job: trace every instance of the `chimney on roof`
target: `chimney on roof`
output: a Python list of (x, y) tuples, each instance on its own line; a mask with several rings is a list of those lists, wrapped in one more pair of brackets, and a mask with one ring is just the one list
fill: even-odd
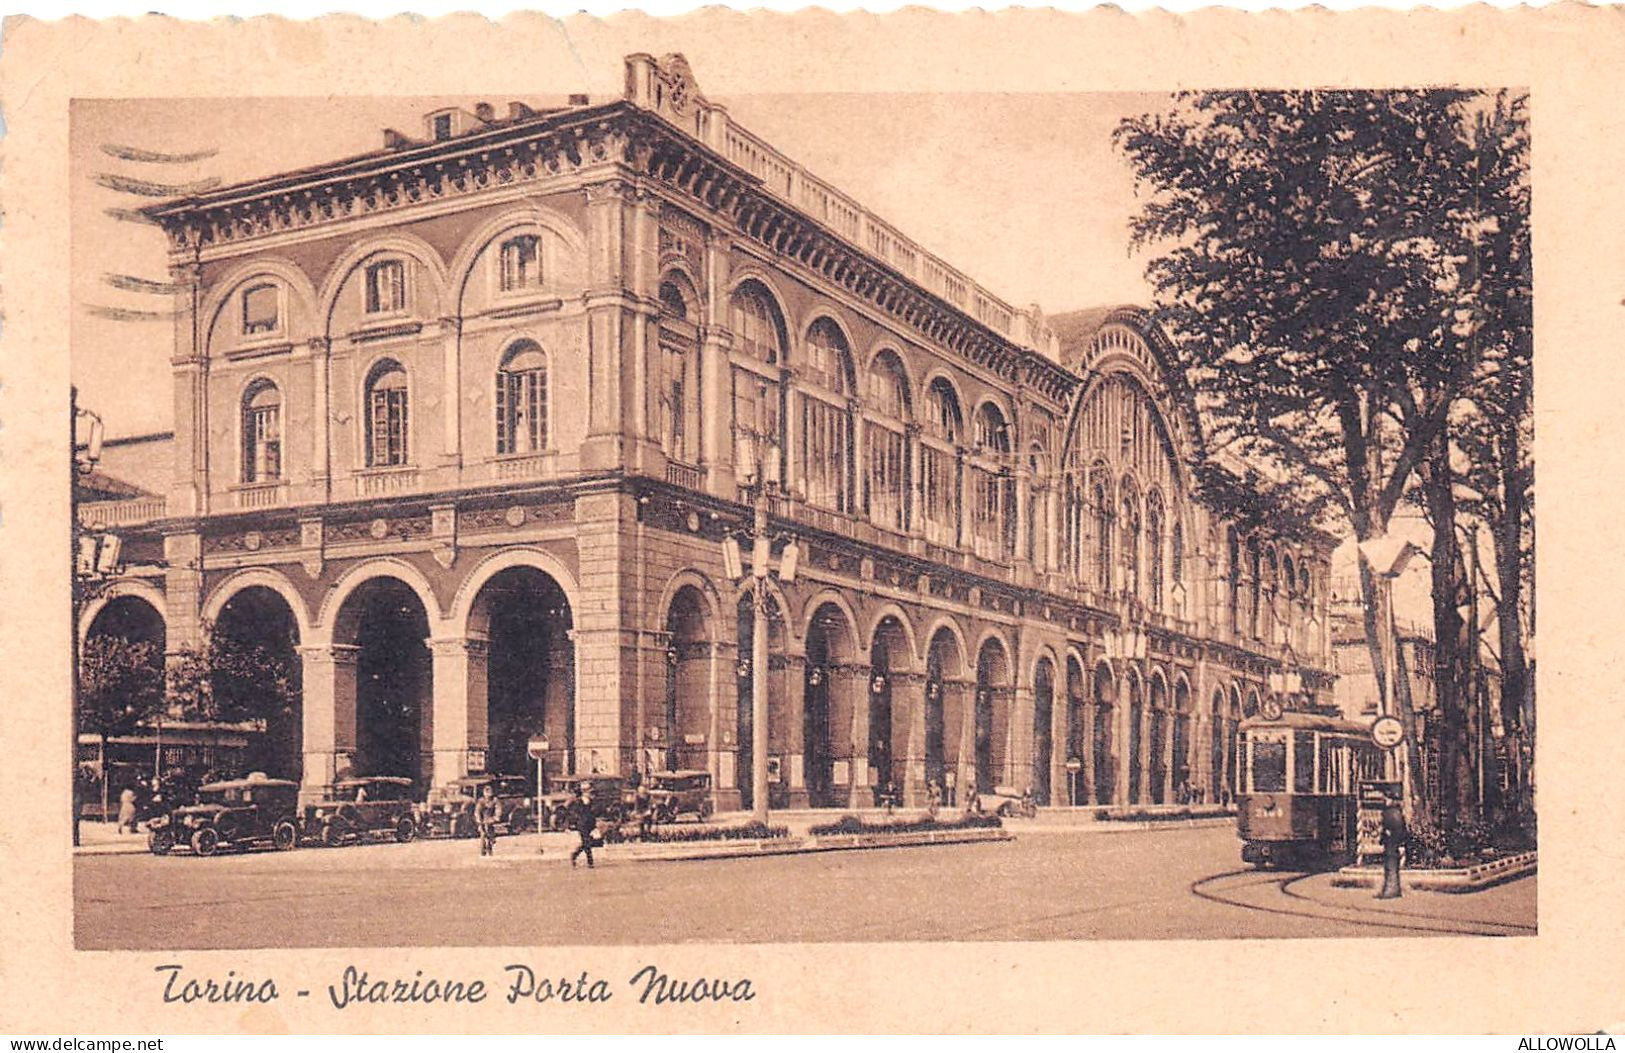
[(488, 123), (494, 120), (495, 114), (495, 108), (488, 102), (480, 102), (476, 104), (474, 111), (476, 118), (481, 121)]
[(568, 98), (568, 104), (572, 106), (586, 106), (590, 104), (590, 97), (586, 94), (570, 94)]
[(510, 101), (508, 105), (509, 109), (509, 120), (514, 121), (531, 118), (535, 116), (535, 111), (523, 102), (515, 101)]
[(413, 145), (413, 141), (403, 134), (393, 129), (386, 128), (383, 130), (385, 147), (392, 150), (404, 149)]

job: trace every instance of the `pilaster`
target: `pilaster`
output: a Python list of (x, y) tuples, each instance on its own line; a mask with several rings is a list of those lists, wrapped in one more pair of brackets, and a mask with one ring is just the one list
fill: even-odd
[(356, 746), (356, 665), (359, 648), (351, 645), (300, 646), (303, 732), (303, 781), (300, 794), (302, 800), (316, 800), (326, 795), (338, 777), (352, 765)]
[[(488, 643), (485, 639), (452, 637), (429, 639), (433, 674), (433, 718), (431, 723), (432, 785), (443, 786), (469, 773), (472, 768), (484, 769), (489, 736), (487, 724), (488, 674)], [(471, 759), (479, 761), (477, 765), (470, 765)]]

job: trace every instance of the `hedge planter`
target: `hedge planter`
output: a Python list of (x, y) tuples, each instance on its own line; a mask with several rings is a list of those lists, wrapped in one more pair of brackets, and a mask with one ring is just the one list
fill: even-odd
[[(1537, 852), (1529, 851), (1467, 866), (1451, 868), (1406, 868), (1401, 871), (1402, 888), (1457, 893), (1472, 892), (1537, 872)], [(1341, 868), (1331, 883), (1337, 887), (1380, 887), (1383, 875), (1381, 866), (1361, 865)]]

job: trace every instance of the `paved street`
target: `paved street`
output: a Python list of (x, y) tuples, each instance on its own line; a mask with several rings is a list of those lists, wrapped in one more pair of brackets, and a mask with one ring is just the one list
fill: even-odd
[(1027, 940), (1534, 934), (1537, 880), (1531, 877), (1470, 895), (1412, 892), (1399, 902), (1374, 903), (1369, 891), (1333, 888), (1326, 877), (1243, 869), (1232, 828), (1210, 827), (1127, 833), (1036, 832), (1006, 843), (688, 862), (617, 862), (615, 848), (604, 851), (597, 870), (574, 870), (558, 861), (562, 839), (536, 857), (536, 838), (502, 841), (495, 861), (481, 861), (473, 842), (440, 842), (198, 858), (140, 854), (81, 856), (75, 862), (77, 945), (82, 949), (171, 949), (324, 946), (653, 944), (697, 942)]

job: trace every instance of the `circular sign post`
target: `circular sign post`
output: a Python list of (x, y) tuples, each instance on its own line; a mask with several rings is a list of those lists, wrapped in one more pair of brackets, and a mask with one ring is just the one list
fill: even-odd
[(1405, 735), (1402, 722), (1396, 716), (1386, 715), (1378, 718), (1372, 725), (1370, 731), (1371, 741), (1380, 748), (1390, 750), (1398, 746), (1404, 741)]

